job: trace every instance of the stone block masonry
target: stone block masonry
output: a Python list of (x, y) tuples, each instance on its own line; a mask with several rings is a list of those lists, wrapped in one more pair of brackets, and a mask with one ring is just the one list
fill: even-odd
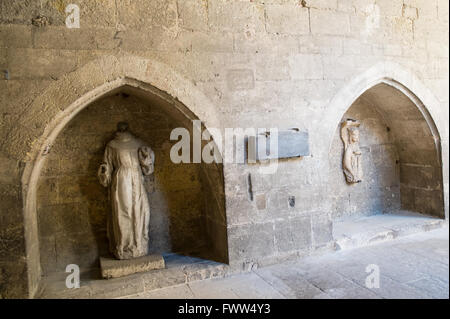
[[(179, 107), (183, 115), (177, 118), (188, 128), (192, 119), (200, 119), (207, 128), (216, 128), (222, 132), (227, 128), (297, 128), (310, 134), (310, 157), (280, 160), (275, 174), (261, 174), (258, 165), (232, 164), (172, 166), (167, 156), (159, 156), (166, 166), (159, 173), (160, 189), (154, 196), (154, 206), (162, 213), (153, 219), (157, 246), (177, 251), (187, 250), (196, 255), (210, 251), (236, 269), (247, 269), (253, 265), (265, 265), (327, 249), (333, 244), (332, 230), (335, 219), (386, 210), (398, 206), (448, 219), (448, 147), (449, 78), (448, 67), (448, 1), (296, 0), (152, 0), (80, 0), (80, 29), (68, 29), (65, 25), (67, 1), (1, 0), (0, 5), (0, 93), (3, 98), (0, 107), (0, 297), (34, 297), (42, 276), (64, 270), (65, 265), (77, 256), (82, 256), (82, 264), (89, 268), (98, 261), (99, 253), (106, 250), (102, 233), (106, 212), (101, 200), (108, 196), (95, 186), (91, 175), (110, 124), (114, 124), (124, 116), (127, 103), (118, 103), (113, 96), (133, 88), (129, 99), (166, 95), (170, 101), (164, 111)], [(361, 129), (369, 183), (356, 190), (343, 183), (339, 144), (335, 133), (344, 114), (355, 111), (363, 125)], [(163, 112), (142, 112), (143, 105), (129, 115), (144, 136), (153, 131), (152, 140), (163, 153), (171, 147), (169, 117)], [(352, 106), (367, 90), (362, 106), (359, 111)], [(73, 162), (59, 154), (75, 154), (74, 150), (82, 150)], [(67, 129), (77, 133), (80, 139), (66, 138)], [(47, 24), (32, 24), (37, 17), (46, 17)], [(104, 113), (93, 115), (103, 101)], [(250, 174), (253, 196), (249, 196), (248, 178)]]

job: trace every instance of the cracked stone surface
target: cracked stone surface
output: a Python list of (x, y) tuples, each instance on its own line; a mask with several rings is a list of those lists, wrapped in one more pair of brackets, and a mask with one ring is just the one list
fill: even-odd
[[(204, 280), (137, 294), (125, 298), (178, 298), (182, 299), (199, 298), (311, 298), (319, 299), (340, 298), (368, 298), (372, 299), (389, 298), (422, 299), (449, 298), (449, 230), (447, 226), (430, 232), (414, 234), (390, 241), (363, 247), (345, 250), (321, 256), (313, 256), (300, 260), (257, 269), (248, 273), (230, 276), (225, 278)], [(365, 284), (367, 276), (366, 267), (373, 264), (378, 265), (380, 272), (380, 288), (367, 288)]]
[(131, 274), (165, 268), (165, 263), (162, 255), (150, 255), (128, 260), (118, 260), (111, 258), (107, 258), (101, 257), (100, 260), (101, 273), (103, 278), (116, 278), (125, 276)]

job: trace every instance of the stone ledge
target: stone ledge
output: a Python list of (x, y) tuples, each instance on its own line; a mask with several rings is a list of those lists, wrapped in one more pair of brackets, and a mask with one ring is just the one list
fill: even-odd
[(165, 268), (140, 273), (132, 274), (126, 277), (116, 278), (112, 278), (108, 280), (101, 278), (100, 269), (92, 269), (81, 273), (80, 289), (70, 289), (66, 287), (65, 283), (68, 273), (63, 272), (55, 273), (43, 278), (38, 292), (35, 298), (46, 299), (55, 299), (118, 298), (145, 292), (201, 280), (226, 277), (233, 272), (228, 265), (208, 260), (174, 254), (164, 254)]
[(100, 263), (101, 273), (102, 277), (108, 279), (113, 278), (117, 278), (140, 272), (146, 272), (152, 270), (161, 269), (165, 269), (165, 263), (164, 258), (160, 255), (150, 255), (137, 258), (126, 260), (120, 260), (109, 258), (100, 257)]
[(399, 211), (395, 213), (385, 214), (380, 214), (358, 218), (354, 220), (335, 222), (333, 228), (333, 235), (337, 250), (351, 249), (379, 243), (395, 239), (401, 237), (432, 230), (445, 226), (445, 220), (435, 217), (423, 215), (414, 212), (406, 211)]

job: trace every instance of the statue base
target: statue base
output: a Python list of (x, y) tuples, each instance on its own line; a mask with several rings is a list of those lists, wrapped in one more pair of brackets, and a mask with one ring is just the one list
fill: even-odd
[(149, 255), (141, 257), (127, 260), (121, 260), (110, 258), (100, 257), (100, 263), (101, 273), (102, 277), (106, 279), (122, 277), (128, 275), (136, 273), (165, 268), (165, 262), (162, 255)]

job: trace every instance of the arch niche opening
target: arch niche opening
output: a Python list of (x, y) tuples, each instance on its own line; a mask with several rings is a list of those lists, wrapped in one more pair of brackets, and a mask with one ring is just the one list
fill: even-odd
[[(59, 272), (64, 272), (66, 265), (73, 263), (78, 264), (82, 272), (98, 268), (99, 256), (110, 256), (106, 234), (106, 219), (111, 210), (111, 204), (108, 198), (108, 190), (100, 185), (97, 176), (97, 170), (103, 158), (103, 153), (107, 142), (112, 139), (118, 122), (124, 121), (128, 123), (131, 132), (149, 145), (155, 153), (154, 189), (148, 193), (150, 204), (150, 253), (179, 254), (228, 263), (223, 170), (222, 164), (192, 163), (193, 121), (198, 118), (181, 102), (156, 88), (141, 84), (135, 86), (127, 84), (114, 89), (87, 105), (68, 122), (56, 138), (41, 170), (37, 191), (36, 202), (41, 270), (44, 276)], [(191, 134), (191, 163), (174, 164), (170, 158), (170, 149), (177, 141), (170, 141), (171, 130), (180, 127), (186, 128)]]
[(341, 120), (353, 119), (360, 122), (359, 131), (363, 178), (361, 183), (348, 184), (343, 173), (343, 160), (344, 148), (340, 133), (340, 123), (335, 133), (329, 155), (331, 178), (334, 184), (331, 191), (332, 203), (332, 216), (335, 221), (344, 221), (364, 216), (389, 213), (391, 214), (418, 213), (444, 219), (445, 215), (444, 206), (441, 149), (440, 137), (433, 121), (425, 107), (415, 95), (397, 82), (386, 80), (374, 85), (359, 96), (347, 110)]

